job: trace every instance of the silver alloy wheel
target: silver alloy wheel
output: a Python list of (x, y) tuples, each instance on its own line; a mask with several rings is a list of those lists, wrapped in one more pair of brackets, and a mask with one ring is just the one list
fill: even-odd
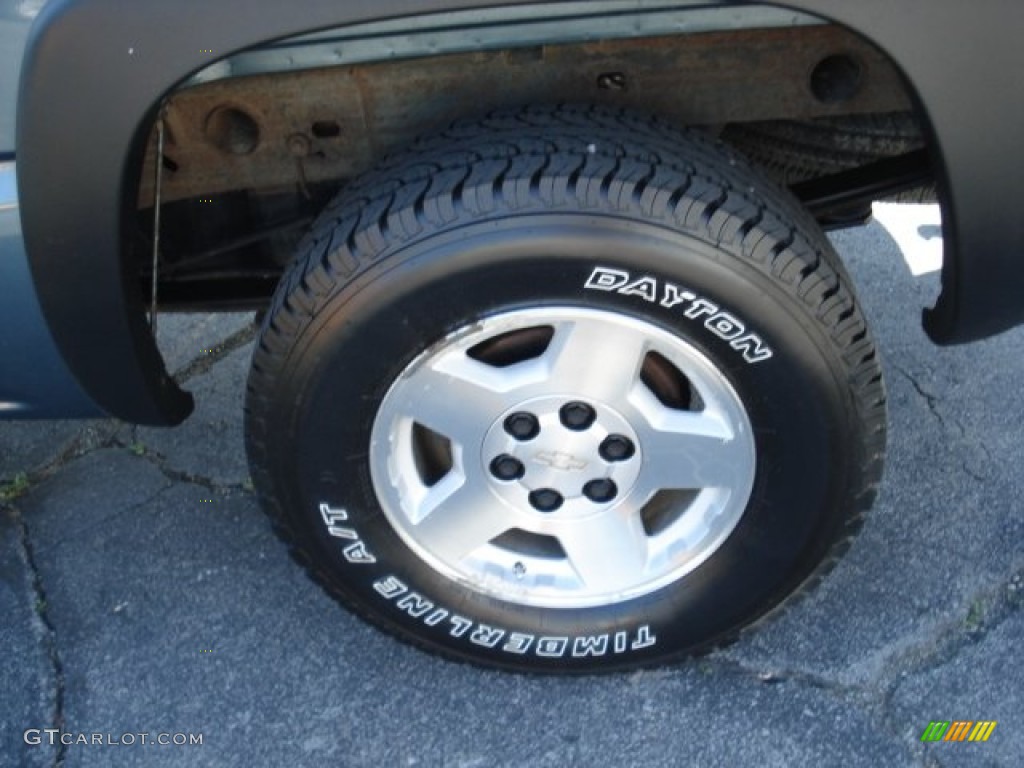
[(464, 327), (428, 349), (404, 369), (383, 398), (371, 433), (370, 468), (375, 492), (388, 519), (403, 541), (438, 572), (475, 590), (517, 604), (575, 609), (612, 604), (650, 593), (681, 578), (710, 557), (734, 530), (748, 503), (755, 475), (755, 447), (750, 421), (737, 392), (706, 356), (682, 339), (650, 323), (617, 313), (574, 307), (549, 307), (505, 312)]

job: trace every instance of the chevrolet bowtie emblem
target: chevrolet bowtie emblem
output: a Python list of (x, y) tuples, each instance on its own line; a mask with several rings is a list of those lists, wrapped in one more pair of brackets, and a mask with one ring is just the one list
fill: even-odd
[(575, 471), (584, 469), (588, 463), (570, 454), (556, 451), (540, 451), (534, 455), (533, 461), (561, 471)]

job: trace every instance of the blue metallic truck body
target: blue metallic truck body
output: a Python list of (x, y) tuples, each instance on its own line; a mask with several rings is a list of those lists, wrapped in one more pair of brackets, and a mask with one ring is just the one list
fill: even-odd
[[(148, 327), (139, 284), (131, 278), (124, 247), (126, 205), (138, 176), (139, 150), (162, 96), (189, 77), (223, 57), (276, 39), (368, 21), (466, 9), (521, 5), (517, 0), (319, 0), (261, 5), (257, 13), (246, 0), (182, 1), (50, 0), (39, 10), (40, 3), (1, 0), (0, 15), (0, 181), (0, 304), (0, 416), (86, 416), (106, 413), (132, 422), (169, 425), (180, 422), (191, 411), (191, 398), (168, 377)], [(935, 308), (925, 313), (925, 328), (937, 343), (957, 343), (985, 337), (1024, 322), (1024, 218), (1018, 214), (1015, 190), (1024, 173), (1024, 105), (1016, 74), (1024, 70), (1024, 51), (1016, 34), (1024, 25), (1024, 6), (1012, 0), (988, 0), (970, 4), (957, 0), (789, 0), (780, 4), (850, 27), (886, 53), (903, 73), (929, 136), (928, 149), (942, 204), (945, 248), (942, 293)], [(9, 131), (14, 118), (12, 72), (20, 72), (14, 146)], [(721, 0), (701, 4), (706, 7), (735, 5)], [(11, 194), (11, 175), (17, 173), (17, 196)]]
[(31, 26), (43, 2), (4, 0), (0, 5), (0, 73), (5, 73), (0, 78), (0, 418), (53, 417), (85, 417), (103, 414), (98, 406), (85, 395), (65, 363), (49, 331), (33, 285), (22, 233), (15, 164), (15, 122), (19, 72)]
[(86, 417), (102, 415), (102, 411), (84, 394), (64, 362), (49, 331), (35, 292), (22, 237), (16, 190), (15, 167), (12, 161), (0, 161), (0, 297), (0, 418)]

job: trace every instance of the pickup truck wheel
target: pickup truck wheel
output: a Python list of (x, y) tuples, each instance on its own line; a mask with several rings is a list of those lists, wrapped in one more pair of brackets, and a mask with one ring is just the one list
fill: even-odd
[(328, 590), (360, 615), (407, 641), (445, 656), (504, 668), (543, 672), (590, 672), (663, 662), (724, 642), (818, 579), (843, 551), (875, 494), (884, 450), (884, 391), (872, 341), (838, 259), (814, 222), (783, 192), (723, 146), (630, 112), (561, 107), (527, 109), (460, 123), (390, 159), (343, 191), (315, 223), (269, 309), (254, 357), (247, 398), (247, 448), (261, 501), (296, 555)]

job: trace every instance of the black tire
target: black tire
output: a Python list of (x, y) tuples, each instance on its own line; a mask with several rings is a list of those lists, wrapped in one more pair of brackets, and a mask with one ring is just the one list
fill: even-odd
[[(918, 150), (924, 146), (924, 138), (912, 113), (896, 112), (818, 118), (809, 120), (780, 120), (729, 125), (723, 132), (721, 138), (764, 169), (773, 178), (782, 184), (790, 185), (847, 170), (879, 160)], [(919, 203), (936, 202), (935, 186), (931, 184), (902, 192), (887, 199), (893, 202)]]
[[(254, 357), (247, 393), (247, 450), (260, 500), (296, 556), (339, 601), (393, 635), (449, 658), (533, 672), (593, 672), (660, 663), (728, 641), (789, 597), (815, 583), (846, 548), (874, 497), (883, 464), (886, 398), (873, 342), (842, 267), (825, 237), (789, 196), (720, 144), (636, 114), (593, 108), (532, 108), (460, 123), (390, 159), (342, 192), (318, 219), (272, 301)], [(445, 574), (411, 548), (384, 512), (370, 461), (381, 445), (370, 446), (378, 411), (411, 362), (450, 343), (448, 334), (521, 311), (555, 312), (592, 312), (663, 335), (707, 358), (742, 403), (753, 429), (753, 484), (735, 527), (695, 570), (635, 596), (566, 608), (531, 604)], [(666, 310), (659, 299), (684, 287), (692, 301)], [(698, 410), (700, 403), (670, 406)]]

